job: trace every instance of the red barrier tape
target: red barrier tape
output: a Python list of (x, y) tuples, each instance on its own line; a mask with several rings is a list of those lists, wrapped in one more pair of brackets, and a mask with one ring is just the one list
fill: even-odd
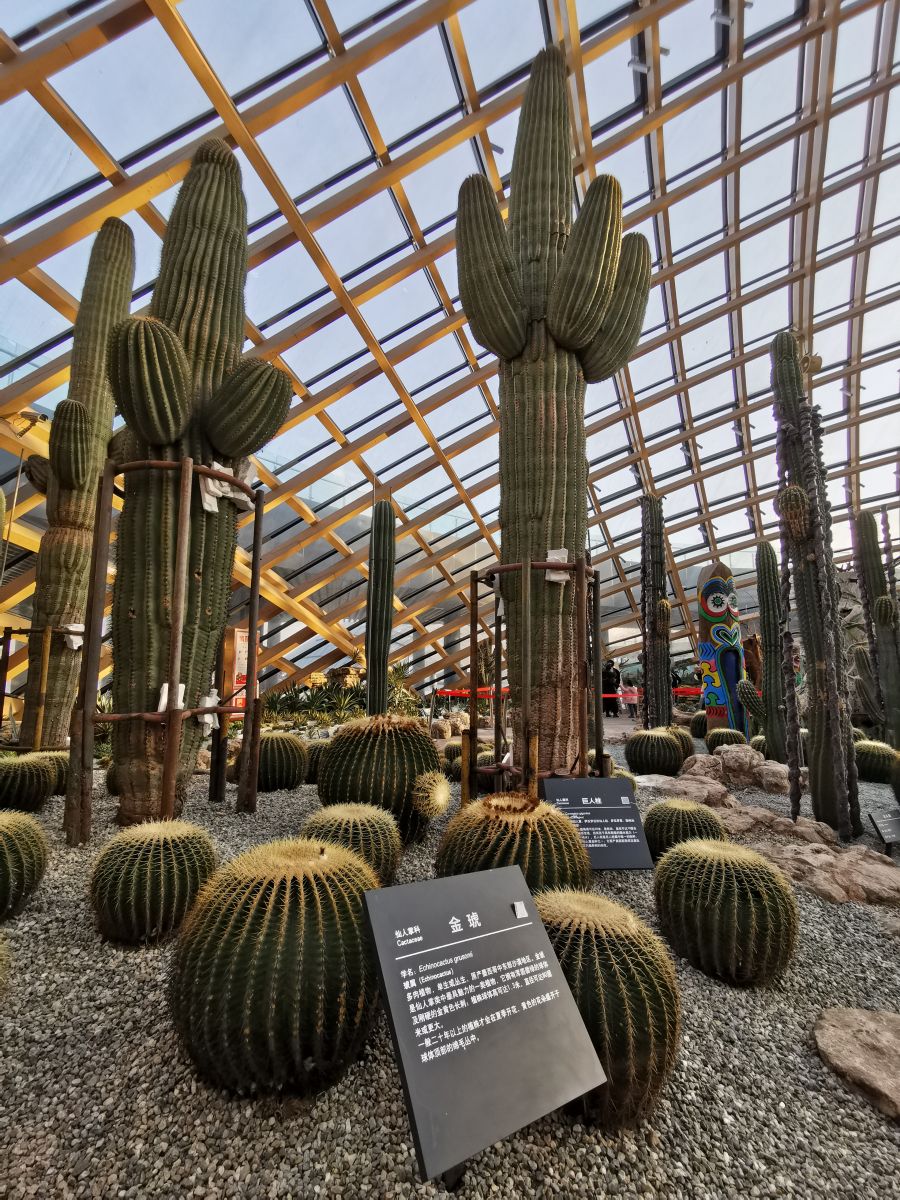
[[(470, 693), (469, 689), (438, 689), (435, 695), (454, 697), (469, 697)], [(677, 687), (672, 689), (673, 695), (699, 696), (703, 689), (693, 687)], [(494, 688), (479, 688), (475, 691), (477, 696), (483, 698), (491, 698), (494, 694)], [(619, 693), (601, 693), (601, 698), (619, 698)], [(505, 696), (509, 691), (509, 687), (503, 687), (500, 692)], [(637, 689), (637, 695), (643, 696), (643, 689)]]

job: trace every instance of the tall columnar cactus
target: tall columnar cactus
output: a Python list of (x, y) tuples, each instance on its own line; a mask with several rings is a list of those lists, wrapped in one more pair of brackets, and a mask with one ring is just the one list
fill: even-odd
[(604, 897), (581, 891), (554, 890), (541, 893), (536, 897), (536, 906), (607, 1077), (607, 1083), (587, 1094), (581, 1102), (588, 1118), (608, 1127), (631, 1125), (651, 1112), (674, 1066), (680, 1035), (680, 995), (673, 963), (663, 942), (627, 908)]
[[(131, 229), (116, 217), (105, 220), (93, 244), (75, 325), (68, 396), (58, 405), (51, 427), (46, 492), (47, 529), (40, 543), (35, 571), (32, 623), (35, 632), (29, 636), (29, 658), (21, 736), (23, 745), (33, 745), (39, 695), (43, 629), (83, 625), (85, 621), (98, 481), (105, 462), (114, 414), (114, 399), (107, 375), (107, 349), (111, 330), (128, 314), (134, 273), (134, 244)], [(71, 648), (62, 632), (52, 634), (41, 742), (42, 746), (65, 747), (79, 682), (80, 648)]]
[(301, 839), (261, 844), (226, 864), (207, 882), (181, 929), (173, 958), (169, 999), (175, 1025), (202, 1078), (237, 1093), (287, 1089), (307, 1093), (316, 1092), (332, 1083), (361, 1052), (376, 1008), (378, 988), (374, 955), (363, 912), (363, 893), (378, 886), (374, 872), (356, 853), (334, 843)]
[(855, 514), (852, 522), (856, 571), (869, 649), (871, 671), (864, 666), (854, 648), (860, 690), (867, 709), (875, 718), (876, 727), (891, 745), (900, 748), (900, 642), (897, 600), (889, 588), (888, 576), (883, 561), (877, 520), (872, 512), (862, 511)]
[(29, 898), (37, 888), (45, 872), (49, 855), (48, 843), (41, 826), (32, 816), (18, 812), (0, 812), (0, 921), (15, 916), (24, 906)]
[(744, 708), (759, 724), (765, 737), (766, 755), (771, 760), (785, 763), (787, 759), (783, 679), (782, 670), (782, 637), (783, 617), (780, 592), (779, 568), (775, 549), (766, 541), (758, 545), (756, 556), (757, 587), (763, 654), (763, 681), (761, 699), (749, 678), (738, 682), (738, 696)]
[[(776, 502), (781, 524), (783, 568), (786, 550), (793, 579), (794, 594), (807, 665), (809, 746), (807, 756), (813, 814), (847, 838), (862, 834), (852, 737), (849, 688), (839, 618), (839, 592), (832, 554), (830, 508), (827, 497), (819, 412), (804, 393), (800, 348), (794, 336), (789, 332), (777, 334), (771, 347), (776, 443), (780, 490)], [(792, 778), (792, 813), (799, 808), (799, 757), (789, 744), (789, 768)], [(798, 725), (788, 692), (788, 735), (796, 747)], [(785, 678), (794, 669), (787, 659), (793, 650), (787, 635), (783, 637)], [(786, 580), (781, 593), (785, 602)]]
[[(243, 294), (247, 254), (246, 208), (237, 160), (225, 143), (211, 139), (198, 149), (170, 216), (149, 317), (129, 317), (113, 331), (110, 349), (110, 376), (117, 403), (127, 422), (127, 457), (177, 460), (189, 455), (196, 464), (243, 472), (246, 456), (263, 446), (284, 421), (292, 392), (287, 376), (267, 362), (241, 358), (244, 330)], [(119, 521), (112, 626), (114, 660), (113, 697), (116, 712), (156, 711), (168, 669), (179, 482), (177, 471), (139, 471), (126, 475), (124, 507)], [(190, 505), (190, 542), (181, 668), (185, 707), (195, 707), (210, 688), (212, 671), (225, 620), (235, 546), (237, 509), (230, 498), (212, 500), (196, 478)], [(161, 726), (133, 719), (113, 726), (113, 753), (120, 792), (119, 821), (128, 825), (160, 814), (165, 733)], [(184, 785), (193, 769), (203, 730), (198, 720), (184, 721), (175, 809), (180, 813)]]
[[(549, 551), (564, 548), (570, 559), (585, 552), (587, 515), (584, 416), (585, 383), (605, 380), (625, 365), (639, 338), (649, 290), (650, 254), (646, 240), (639, 233), (621, 237), (621, 191), (614, 178), (605, 175), (592, 182), (574, 226), (572, 149), (565, 62), (559, 50), (551, 46), (536, 57), (521, 111), (512, 168), (507, 229), (487, 178), (479, 174), (464, 181), (459, 195), (457, 241), (461, 301), (475, 339), (500, 358), (500, 517), (503, 563), (545, 560)], [(577, 754), (578, 687), (573, 583), (548, 582), (541, 572), (530, 573), (532, 711), (542, 769), (571, 765)], [(521, 578), (509, 572), (501, 578), (508, 625), (508, 662), (516, 761), (522, 763), (521, 706), (523, 684)]]
[(885, 740), (893, 747), (900, 748), (900, 610), (897, 599), (888, 594), (876, 598), (874, 606), (874, 628), (878, 651), (878, 672), (883, 702)]
[(645, 494), (641, 499), (641, 608), (644, 690), (643, 720), (645, 729), (671, 725), (672, 719), (671, 665), (670, 660), (670, 607), (666, 597), (666, 579), (662, 499)]
[(365, 644), (366, 662), (366, 710), (369, 717), (387, 713), (389, 698), (388, 675), (388, 661), (393, 619), (394, 562), (395, 558), (395, 519), (390, 500), (380, 500), (374, 506), (370, 532), (369, 555), (369, 571), (367, 587)]

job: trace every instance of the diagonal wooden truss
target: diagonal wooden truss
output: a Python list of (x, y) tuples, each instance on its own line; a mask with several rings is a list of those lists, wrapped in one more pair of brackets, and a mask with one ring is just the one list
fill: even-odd
[[(261, 611), (271, 632), (260, 657), (270, 685), (298, 680), (345, 659), (361, 643), (367, 549), (355, 528), (376, 497), (392, 496), (401, 546), (396, 579), (394, 661), (417, 655), (412, 678), (417, 685), (465, 674), (469, 649), (451, 644), (468, 621), (463, 608), (470, 562), (487, 562), (498, 554), (497, 467), (466, 474), (464, 457), (496, 436), (499, 413), (492, 386), (497, 364), (474, 344), (440, 261), (455, 247), (452, 224), (430, 232), (419, 223), (405, 183), (416, 172), (467, 142), (504, 206), (503, 181), (489, 130), (521, 105), (528, 65), (479, 95), (460, 16), (473, 0), (425, 0), (392, 6), (386, 19), (341, 32), (327, 0), (307, 0), (323, 44), (319, 56), (257, 96), (231, 97), (173, 0), (99, 0), (73, 21), (63, 11), (37, 31), (0, 31), (0, 102), (27, 92), (91, 162), (105, 184), (61, 208), (15, 218), (1, 233), (0, 282), (17, 279), (71, 323), (79, 302), (43, 268), (49, 258), (95, 232), (107, 216), (134, 213), (160, 236), (166, 223), (154, 200), (182, 179), (194, 147), (214, 133), (240, 148), (269, 195), (273, 219), (250, 238), (251, 270), (298, 243), (322, 276), (328, 293), (273, 330), (246, 323), (248, 344), (288, 372), (296, 395), (284, 431), (311, 423), (321, 441), (310, 464), (254, 465), (269, 494)], [(860, 428), (869, 417), (897, 414), (897, 396), (862, 404), (861, 372), (894, 360), (895, 347), (866, 349), (865, 316), (900, 300), (900, 286), (872, 293), (867, 283), (872, 255), (895, 252), (898, 223), (875, 221), (879, 182), (900, 160), (900, 150), (886, 141), (900, 0), (810, 0), (764, 40), (745, 45), (745, 6), (738, 0), (710, 0), (711, 16), (724, 29), (722, 57), (673, 90), (663, 86), (664, 22), (688, 0), (637, 0), (597, 28), (579, 29), (576, 0), (527, 0), (539, 8), (547, 39), (563, 46), (570, 68), (576, 184), (579, 198), (608, 158), (637, 143), (646, 149), (650, 196), (626, 210), (626, 229), (652, 224), (660, 252), (654, 275), (665, 322), (646, 333), (630, 366), (616, 379), (608, 401), (586, 418), (589, 440), (624, 430), (626, 445), (590, 464), (589, 493), (593, 560), (610, 568), (603, 595), (623, 601), (605, 625), (637, 629), (636, 531), (622, 535), (621, 520), (634, 510), (638, 487), (668, 495), (694, 487), (697, 508), (666, 522), (675, 643), (697, 647), (692, 598), (683, 574), (713, 554), (734, 555), (770, 535), (772, 487), (757, 480), (758, 467), (773, 451), (767, 432), (770, 397), (751, 393), (747, 374), (766, 354), (766, 345), (744, 341), (747, 307), (788, 290), (789, 320), (810, 344), (818, 333), (849, 323), (847, 355), (817, 376), (816, 384), (842, 384), (847, 404), (825, 424), (846, 439), (846, 460), (831, 467), (831, 477), (846, 484), (848, 505), (860, 505), (864, 474), (896, 463), (896, 448), (862, 458)], [(189, 137), (176, 137), (125, 169), (53, 87), (53, 75), (150, 21), (157, 21), (206, 97), (210, 112)], [(371, 151), (371, 167), (297, 203), (265, 152), (259, 136), (335, 89), (342, 89)], [(456, 113), (404, 146), (389, 147), (368, 101), (362, 71), (437, 28), (460, 103)], [(316, 236), (332, 222), (379, 194), (389, 196), (408, 231), (408, 244), (361, 280), (341, 277)], [(0, 390), (0, 448), (16, 456), (45, 448), (48, 427), (34, 408), (68, 379), (69, 353), (64, 339), (55, 354)], [(741, 136), (745, 81), (752, 72), (796, 52), (801, 66), (796, 118), (745, 144)], [(632, 113), (607, 127), (592, 129), (586, 70), (603, 55), (626, 45), (642, 65)], [(666, 126), (715, 96), (722, 99), (723, 138), (701, 170), (670, 180), (666, 164)], [(436, 298), (435, 309), (402, 340), (376, 337), (362, 306), (423, 271)], [(310, 389), (284, 355), (342, 318), (350, 323), (366, 352)], [(741, 217), (741, 170), (786, 145), (794, 150), (796, 184), (791, 197), (748, 219)], [(712, 183), (722, 184), (722, 236), (680, 253), (673, 241), (671, 211)], [(836, 53), (843, 25), (875, 11), (871, 69), (859, 87), (839, 93), (834, 86)], [(741, 244), (790, 221), (791, 258), (783, 272), (747, 286), (741, 277)], [(373, 380), (385, 380), (395, 400), (385, 418), (359, 434), (345, 433), (329, 409)], [(461, 352), (463, 368), (420, 398), (403, 384), (402, 364), (446, 338)], [(858, 163), (831, 179), (825, 172), (830, 122), (865, 107), (867, 132)], [(859, 196), (855, 236), (820, 253), (818, 239), (820, 205), (851, 189)], [(685, 273), (724, 253), (725, 293), (701, 312), (685, 311)], [(684, 339), (719, 319), (727, 323), (732, 356), (689, 368)], [(33, 554), (40, 540), (39, 498), (26, 486), (10, 518), (10, 542)], [(832, 312), (816, 304), (816, 274), (845, 262), (851, 271), (849, 304)], [(416, 431), (425, 452), (378, 474), (365, 456), (405, 431)], [(344, 503), (318, 507), (306, 497), (326, 476), (346, 466), (362, 480)], [(472, 392), (481, 397), (483, 417), (440, 437), (431, 426), (450, 404)], [(670, 352), (675, 381), (637, 391), (632, 373), (642, 356)], [(0, 587), (3, 611), (26, 602), (34, 587), (33, 564)], [(706, 418), (695, 415), (691, 392), (713, 382), (734, 399)], [(443, 484), (423, 501), (405, 509), (398, 495), (439, 467)], [(746, 509), (747, 535), (719, 538), (714, 522)], [(653, 457), (673, 448), (684, 454), (685, 471), (654, 473)], [(716, 479), (738, 468), (744, 473), (741, 495), (714, 496)], [(732, 428), (734, 451), (706, 455), (701, 438)], [(657, 430), (653, 409), (674, 400), (678, 427)], [(624, 469), (635, 475), (631, 494), (603, 490)], [(320, 556), (298, 573), (287, 561), (318, 547)], [(247, 582), (247, 555), (239, 550), (235, 565), (235, 589)], [(703, 546), (685, 548), (675, 536), (698, 529)], [(478, 620), (489, 634), (493, 607), (486, 602)], [(438, 534), (441, 521), (462, 520), (454, 535)], [(636, 638), (618, 638), (616, 653), (632, 652)], [(25, 669), (21, 650), (11, 660), (13, 676)]]

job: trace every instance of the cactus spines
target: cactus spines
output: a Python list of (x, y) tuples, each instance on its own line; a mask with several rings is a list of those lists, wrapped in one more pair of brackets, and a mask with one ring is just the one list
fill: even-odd
[(688, 729), (682, 726), (672, 724), (666, 727), (666, 731), (672, 735), (682, 748), (683, 758), (686, 759), (694, 754), (695, 750), (693, 739)]
[(438, 769), (426, 772), (416, 778), (410, 798), (413, 809), (426, 821), (434, 820), (446, 812), (450, 804), (450, 791), (448, 781), (444, 773)]
[(747, 713), (755, 722), (764, 727), (766, 720), (766, 707), (752, 682), (746, 678), (738, 681), (737, 692), (741, 704)]
[(364, 804), (332, 805), (312, 814), (300, 827), (300, 837), (307, 839), (336, 843), (360, 855), (374, 871), (382, 885), (387, 886), (392, 882), (402, 855), (402, 843), (396, 822), (389, 812), (376, 806)]
[(679, 956), (686, 957), (696, 968), (734, 984), (766, 984), (786, 967), (794, 951), (799, 923), (798, 909), (792, 887), (781, 871), (754, 850), (728, 842), (698, 839), (677, 844), (660, 859), (654, 876), (656, 904), (662, 930)]
[(705, 711), (702, 708), (692, 714), (690, 725), (690, 731), (693, 738), (697, 739), (705, 737), (707, 730), (707, 719)]
[[(49, 460), (42, 469), (48, 525), (38, 551), (21, 741), (33, 745), (39, 694), (43, 628), (56, 630), (85, 621), (98, 481), (105, 462), (115, 408), (106, 368), (108, 339), (113, 326), (128, 315), (134, 270), (134, 240), (129, 226), (117, 218), (108, 218), (99, 230), (92, 248), (74, 330), (68, 398), (57, 406), (50, 433)], [(52, 633), (41, 743), (49, 748), (65, 745), (78, 686), (81, 651), (69, 648), (62, 633)]]
[(588, 888), (591, 881), (591, 867), (588, 854), (573, 822), (554, 807), (525, 794), (512, 792), (490, 795), (469, 804), (450, 820), (437, 851), (434, 867), (439, 877), (518, 864), (531, 891), (547, 888)]
[(867, 740), (860, 740), (855, 742), (856, 761), (859, 778), (867, 782), (890, 783), (896, 755), (892, 747), (883, 742)]
[[(48, 457), (38, 454), (31, 454), (24, 460), (23, 471), (28, 481), (36, 492), (46, 495), (48, 490), (50, 465)], [(5, 501), (4, 503), (4, 517), (5, 515)]]
[(677, 775), (684, 761), (683, 745), (667, 729), (652, 729), (648, 730), (637, 730), (627, 738), (624, 747), (625, 757), (629, 769), (637, 775), (652, 774)]
[(291, 384), (285, 373), (265, 360), (249, 358), (242, 361), (225, 380), (218, 392), (208, 398), (200, 416), (205, 434), (219, 455), (227, 459), (239, 459), (260, 449), (278, 432), (288, 411), (292, 394)]
[(786, 686), (792, 814), (799, 811), (799, 756), (796, 751), (798, 723), (791, 689), (793, 649), (787, 623), (789, 597), (787, 567), (792, 575), (795, 600), (808, 671), (809, 783), (814, 817), (835, 828), (844, 840), (862, 833), (853, 745), (850, 730), (850, 695), (839, 616), (839, 590), (832, 554), (831, 521), (823, 459), (820, 414), (804, 394), (800, 349), (794, 335), (786, 331), (775, 336), (771, 348), (774, 413), (777, 427), (776, 448), (780, 488), (777, 503), (781, 522), (783, 577), (782, 584), (784, 675)]
[(448, 740), (444, 746), (442, 752), (447, 761), (451, 762), (462, 757), (462, 747), (461, 740)]
[(438, 758), (433, 742), (416, 719), (392, 715), (385, 715), (347, 722), (330, 741), (328, 751), (320, 760), (318, 778), (319, 798), (324, 805), (365, 802), (387, 809), (396, 819), (405, 842), (423, 835), (427, 822), (413, 804), (413, 793), (417, 779), (426, 772), (438, 770)]
[(0, 759), (0, 809), (12, 809), (27, 812), (37, 811), (54, 794), (57, 778), (57, 766), (40, 753), (31, 753), (20, 756)]
[[(500, 358), (500, 517), (503, 563), (542, 561), (551, 549), (565, 548), (571, 558), (585, 553), (587, 513), (586, 448), (584, 428), (585, 381), (613, 373), (626, 362), (638, 337), (649, 290), (650, 254), (643, 236), (621, 237), (621, 198), (617, 183), (604, 177), (593, 182), (573, 227), (572, 149), (565, 60), (558, 49), (550, 46), (535, 58), (520, 116), (511, 176), (508, 228), (504, 226), (490, 185), (481, 176), (465, 181), (460, 192), (457, 232), (460, 295), (473, 335)], [(529, 572), (533, 651), (531, 684), (541, 770), (571, 764), (577, 753), (576, 635), (573, 585), (548, 582), (540, 572)], [(522, 577), (506, 572), (501, 581), (509, 628), (509, 674), (515, 760), (523, 761), (521, 703), (523, 680), (521, 613)]]
[(49, 751), (47, 752), (39, 752), (41, 757), (51, 766), (54, 772), (53, 795), (65, 795), (66, 791), (69, 763), (69, 751)]
[(705, 738), (706, 746), (711, 755), (718, 747), (731, 745), (747, 745), (747, 739), (744, 734), (737, 730), (725, 727), (709, 730)]
[(581, 1101), (588, 1118), (610, 1128), (633, 1124), (651, 1112), (674, 1066), (680, 1035), (680, 996), (675, 971), (668, 952), (661, 940), (628, 909), (604, 897), (581, 891), (555, 890), (538, 893), (535, 903), (608, 1080)]
[(643, 824), (650, 852), (655, 862), (675, 844), (696, 839), (728, 841), (728, 835), (722, 822), (716, 813), (708, 807), (690, 800), (677, 798), (652, 805), (645, 815)]
[(365, 650), (366, 656), (366, 694), (367, 716), (374, 716), (386, 713), (388, 706), (388, 661), (393, 619), (393, 590), (395, 547), (395, 522), (393, 508), (389, 500), (381, 500), (374, 505), (370, 532), (369, 555), (369, 573), (367, 585)]
[(317, 1092), (332, 1083), (361, 1052), (376, 1008), (378, 975), (363, 912), (363, 893), (378, 886), (376, 875), (359, 855), (337, 844), (309, 839), (261, 844), (224, 865), (206, 884), (178, 934), (170, 979), (169, 1002), (176, 1028), (200, 1075), (213, 1084), (238, 1093), (287, 1089), (303, 1093)]
[(784, 617), (780, 594), (779, 563), (774, 549), (769, 542), (761, 542), (757, 549), (755, 560), (763, 660), (762, 698), (758, 706), (750, 707), (752, 703), (760, 699), (753, 688), (753, 701), (749, 699), (739, 683), (738, 690), (741, 703), (759, 722), (766, 739), (766, 756), (772, 760), (783, 763), (787, 761), (785, 718), (785, 705), (782, 668), (782, 629)]
[(49, 856), (48, 842), (40, 825), (32, 816), (19, 812), (0, 812), (0, 920), (5, 920), (18, 914), (39, 885), (46, 869)]
[(178, 928), (200, 890), (216, 868), (216, 852), (209, 835), (201, 827), (182, 821), (158, 821), (129, 827), (116, 834), (101, 850), (93, 866), (90, 882), (90, 897), (98, 929), (104, 939), (133, 944), (162, 939)]
[(327, 750), (330, 743), (323, 739), (315, 739), (306, 743), (307, 757), (307, 765), (305, 782), (309, 784), (317, 784), (319, 766), (323, 752)]
[(282, 732), (267, 732), (261, 734), (257, 786), (260, 793), (294, 789), (306, 781), (308, 761), (307, 745), (298, 736)]
[[(189, 456), (198, 467), (218, 463), (239, 475), (247, 464), (237, 453), (229, 458), (210, 436), (214, 428), (230, 449), (256, 446), (285, 414), (290, 387), (260, 387), (260, 369), (240, 363), (244, 331), (243, 295), (247, 262), (247, 219), (238, 161), (225, 143), (211, 139), (198, 147), (167, 224), (159, 272), (148, 316), (125, 319), (111, 333), (111, 380), (131, 437), (124, 452), (139, 458), (178, 460)], [(168, 670), (179, 483), (176, 471), (133, 471), (126, 476), (124, 507), (119, 521), (112, 621), (114, 710), (121, 713), (155, 711)], [(206, 508), (200, 482), (195, 478), (190, 503), (190, 537), (181, 663), (185, 707), (194, 708), (209, 690), (213, 665), (225, 622), (236, 540), (236, 506), (225, 496)], [(120, 794), (118, 820), (127, 825), (161, 815), (165, 730), (136, 719), (115, 723), (112, 738)], [(193, 769), (203, 730), (198, 720), (183, 721), (174, 809), (180, 813), (185, 785)]]

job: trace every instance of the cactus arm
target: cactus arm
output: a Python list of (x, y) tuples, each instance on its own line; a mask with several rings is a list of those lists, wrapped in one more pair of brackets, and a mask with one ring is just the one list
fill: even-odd
[(473, 175), (464, 181), (459, 194), (457, 229), (457, 245), (460, 298), (475, 340), (501, 358), (510, 359), (517, 357), (523, 350), (527, 334), (526, 315), (519, 273), (493, 191), (483, 175)]
[(369, 566), (366, 612), (366, 682), (367, 716), (375, 716), (388, 712), (388, 661), (393, 615), (393, 591), (395, 548), (395, 522), (393, 508), (389, 500), (380, 500), (374, 506), (370, 535)]
[(92, 461), (92, 424), (87, 408), (79, 400), (67, 399), (60, 402), (54, 415), (49, 440), (49, 456), (50, 466), (62, 487), (75, 490), (84, 488), (91, 471)]
[(598, 332), (612, 300), (622, 247), (622, 199), (620, 186), (614, 176), (602, 176), (592, 182), (571, 232), (561, 264), (550, 294), (547, 312), (548, 326), (556, 341), (569, 350), (578, 351), (589, 345)]
[(130, 428), (149, 445), (163, 445), (173, 442), (185, 432), (191, 417), (191, 371), (185, 352), (177, 336), (160, 320), (139, 316), (126, 318), (113, 332), (110, 344), (109, 375), (118, 407)]
[(763, 728), (767, 730), (767, 708), (762, 699), (758, 694), (752, 682), (746, 678), (738, 681), (737, 688), (738, 697), (743, 707)]
[(292, 394), (291, 384), (286, 374), (266, 361), (246, 358), (224, 381), (220, 388), (210, 397), (201, 414), (202, 426), (207, 437), (222, 458), (239, 459), (260, 449), (277, 433), (286, 418)]
[(640, 234), (629, 234), (623, 239), (618, 272), (607, 312), (591, 342), (581, 351), (580, 358), (586, 381), (590, 383), (599, 382), (613, 375), (624, 366), (636, 347), (642, 329), (649, 293), (651, 256), (647, 239)]

